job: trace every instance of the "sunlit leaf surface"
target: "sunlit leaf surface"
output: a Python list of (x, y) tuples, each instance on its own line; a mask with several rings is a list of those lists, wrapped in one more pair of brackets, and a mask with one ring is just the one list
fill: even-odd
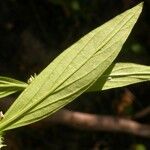
[(0, 123), (0, 131), (2, 131), (26, 125), (35, 122), (44, 118), (50, 115), (72, 101), (80, 95), (90, 87), (104, 72), (111, 64), (118, 54), (137, 20), (141, 12), (142, 8), (142, 3), (135, 7), (125, 12), (106, 23), (100, 27), (97, 28), (82, 38), (77, 42), (66, 50), (60, 55), (45, 69), (39, 74), (23, 92), (17, 99), (14, 103), (8, 110), (3, 118)]

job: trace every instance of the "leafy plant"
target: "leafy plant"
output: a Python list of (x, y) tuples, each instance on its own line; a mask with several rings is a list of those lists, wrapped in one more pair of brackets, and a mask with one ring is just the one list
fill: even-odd
[(72, 101), (80, 95), (85, 92), (95, 91), (99, 91), (119, 87), (124, 86), (135, 83), (146, 81), (150, 81), (150, 66), (139, 65), (130, 63), (119, 63), (113, 64), (114, 59), (116, 58), (128, 36), (137, 20), (142, 10), (143, 3), (140, 4), (114, 18), (103, 25), (97, 28), (89, 33), (62, 53), (51, 63), (29, 84), (9, 78), (4, 77), (0, 77), (0, 98), (4, 97), (13, 93), (24, 90), (7, 111), (1, 119), (0, 124), (0, 133), (3, 133), (5, 131), (27, 125), (40, 120), (52, 114)]

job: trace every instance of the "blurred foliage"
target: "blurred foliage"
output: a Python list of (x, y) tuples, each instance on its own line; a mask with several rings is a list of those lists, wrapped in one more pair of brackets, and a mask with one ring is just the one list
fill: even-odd
[(147, 148), (142, 144), (137, 144), (134, 146), (134, 150), (147, 150)]

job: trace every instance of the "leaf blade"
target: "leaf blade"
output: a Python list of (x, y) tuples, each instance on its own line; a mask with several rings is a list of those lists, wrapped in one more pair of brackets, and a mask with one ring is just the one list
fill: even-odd
[(18, 98), (5, 114), (5, 118), (0, 122), (0, 128), (2, 131), (18, 127), (29, 124), (42, 119), (46, 117), (70, 102), (80, 95), (90, 87), (104, 72), (110, 65), (116, 57), (120, 51), (124, 42), (127, 38), (138, 18), (142, 10), (142, 4), (140, 4), (135, 7), (125, 12), (111, 20), (102, 26), (94, 30), (81, 39), (76, 43), (65, 51), (59, 56), (45, 69), (35, 78), (27, 88)]
[(141, 65), (132, 63), (116, 63), (116, 64), (103, 74), (94, 84), (94, 85), (87, 90), (87, 92), (92, 92), (96, 91), (107, 90), (109, 89), (121, 87), (137, 83), (148, 81), (150, 81), (150, 66)]
[(11, 78), (0, 76), (0, 98), (2, 98), (10, 95), (19, 91), (20, 91), (24, 90), (27, 86), (27, 84), (21, 81), (13, 79), (14, 78)]

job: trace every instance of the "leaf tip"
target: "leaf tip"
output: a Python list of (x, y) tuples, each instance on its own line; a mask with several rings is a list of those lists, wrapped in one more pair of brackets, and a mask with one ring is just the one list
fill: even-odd
[(144, 5), (144, 1), (142, 1), (142, 2), (138, 4), (142, 9)]
[(137, 19), (138, 19), (143, 9), (144, 2), (142, 0), (142, 2), (138, 4), (134, 7), (132, 8), (134, 11)]
[(143, 1), (136, 6), (140, 7), (138, 8), (142, 10), (144, 5), (144, 1)]

